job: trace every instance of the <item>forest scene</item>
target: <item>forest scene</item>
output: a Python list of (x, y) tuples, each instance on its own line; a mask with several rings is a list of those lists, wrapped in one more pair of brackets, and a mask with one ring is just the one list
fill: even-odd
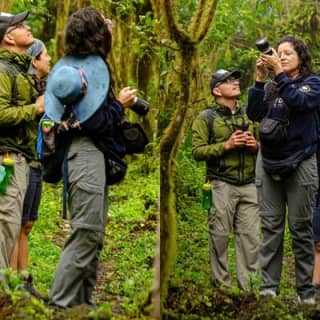
[[(212, 288), (209, 259), (207, 213), (201, 207), (201, 188), (204, 182), (204, 163), (194, 161), (191, 152), (191, 125), (198, 113), (212, 104), (209, 86), (211, 74), (219, 68), (241, 71), (241, 103), (245, 106), (248, 88), (253, 84), (255, 60), (259, 53), (255, 46), (255, 39), (267, 36), (272, 47), (282, 35), (294, 35), (304, 40), (311, 49), (315, 70), (320, 73), (320, 4), (314, 0), (242, 0), (64, 0), (0, 0), (0, 11), (16, 13), (29, 10), (28, 23), (34, 36), (44, 41), (52, 58), (51, 65), (64, 55), (63, 36), (68, 16), (78, 9), (90, 6), (97, 8), (113, 22), (114, 40), (108, 62), (113, 72), (115, 91), (127, 85), (137, 88), (140, 97), (150, 102), (150, 112), (143, 118), (128, 110), (126, 117), (142, 125), (150, 141), (143, 154), (127, 156), (128, 170), (125, 180), (109, 189), (108, 222), (99, 266), (98, 281), (94, 294), (97, 305), (94, 309), (81, 305), (65, 312), (51, 308), (46, 303), (18, 290), (21, 280), (10, 269), (5, 273), (9, 288), (0, 288), (0, 319), (218, 319), (262, 319), (320, 319), (320, 309), (318, 305), (310, 307), (299, 305), (296, 298), (294, 262), (289, 231), (285, 237), (285, 251), (280, 296), (266, 300), (259, 298), (258, 290), (262, 280), (258, 277), (252, 277), (253, 292), (243, 292), (236, 287), (218, 290)], [(37, 222), (29, 238), (29, 266), (38, 290), (45, 295), (49, 293), (61, 250), (70, 229), (67, 219), (62, 219), (62, 184), (52, 185), (45, 183)], [(235, 278), (234, 245), (232, 236), (229, 253), (230, 274)]]

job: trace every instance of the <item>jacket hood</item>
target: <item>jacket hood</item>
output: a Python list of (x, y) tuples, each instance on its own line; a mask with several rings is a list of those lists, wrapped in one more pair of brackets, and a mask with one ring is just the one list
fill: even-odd
[(27, 72), (31, 63), (32, 57), (30, 56), (26, 53), (19, 53), (12, 51), (6, 49), (0, 48), (0, 59), (4, 59), (12, 62), (20, 66), (24, 72)]

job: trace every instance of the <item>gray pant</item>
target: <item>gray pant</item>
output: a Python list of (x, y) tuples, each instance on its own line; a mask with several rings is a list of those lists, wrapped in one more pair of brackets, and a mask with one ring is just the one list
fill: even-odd
[(104, 156), (94, 145), (91, 140), (85, 137), (74, 138), (68, 153), (68, 178), (69, 182), (68, 197), (69, 208), (71, 215), (71, 234), (63, 249), (52, 286), (50, 294), (50, 299), (51, 303), (60, 307), (65, 308), (84, 303), (88, 304), (92, 304), (92, 293), (96, 283), (97, 274), (99, 259), (99, 254), (103, 245), (103, 240), (106, 223), (107, 199), (107, 193), (106, 186)]
[(282, 266), (283, 252), (283, 244), (285, 228), (286, 212), (286, 205), (288, 209), (287, 217), (289, 229), (291, 234), (293, 251), (295, 256), (295, 264), (296, 284), (298, 295), (303, 299), (313, 296), (312, 276), (314, 261), (314, 256), (312, 234), (312, 211), (318, 186), (317, 167), (315, 155), (301, 163), (297, 170), (284, 179), (278, 181), (276, 177), (272, 177), (265, 172), (262, 166), (262, 161), (261, 156), (259, 153), (256, 165), (256, 181), (261, 218), (262, 232), (263, 236), (260, 253), (263, 281), (262, 289), (271, 289), (278, 293)]
[(228, 268), (228, 246), (230, 233), (233, 231), (235, 235), (236, 266), (238, 285), (240, 289), (250, 289), (249, 277), (249, 273), (256, 274), (258, 269), (259, 231), (259, 216), (255, 184), (252, 183), (240, 186), (236, 186), (222, 181), (214, 180), (212, 182), (213, 205), (209, 213), (208, 219), (209, 227), (209, 236), (210, 258), (212, 275), (214, 283), (219, 285), (223, 284), (231, 287), (231, 279)]

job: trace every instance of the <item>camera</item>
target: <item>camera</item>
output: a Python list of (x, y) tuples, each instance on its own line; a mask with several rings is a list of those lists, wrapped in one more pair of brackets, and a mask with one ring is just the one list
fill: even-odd
[(147, 101), (136, 97), (134, 104), (131, 108), (131, 110), (138, 114), (138, 115), (142, 116), (146, 115), (149, 111), (149, 103)]
[(272, 49), (269, 44), (267, 37), (263, 37), (265, 38), (260, 38), (256, 40), (256, 45), (257, 49), (263, 53), (270, 55), (274, 54), (273, 53)]
[(243, 131), (247, 131), (249, 127), (249, 124), (237, 125), (239, 124), (232, 124), (232, 127), (234, 131), (239, 130)]

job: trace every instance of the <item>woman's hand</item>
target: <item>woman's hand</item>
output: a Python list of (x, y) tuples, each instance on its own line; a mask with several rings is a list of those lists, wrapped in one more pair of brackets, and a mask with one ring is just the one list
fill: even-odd
[(261, 82), (265, 82), (267, 78), (268, 74), (268, 70), (265, 64), (262, 60), (260, 55), (256, 61), (256, 81)]
[(273, 55), (263, 54), (263, 52), (260, 56), (260, 57), (262, 61), (266, 66), (274, 71), (275, 75), (277, 75), (283, 71), (282, 68), (280, 59), (276, 51), (272, 48)]
[(121, 102), (124, 108), (128, 108), (132, 107), (134, 103), (136, 98), (136, 94), (137, 90), (135, 89), (131, 89), (130, 87), (126, 87), (121, 90), (116, 98), (117, 100)]

